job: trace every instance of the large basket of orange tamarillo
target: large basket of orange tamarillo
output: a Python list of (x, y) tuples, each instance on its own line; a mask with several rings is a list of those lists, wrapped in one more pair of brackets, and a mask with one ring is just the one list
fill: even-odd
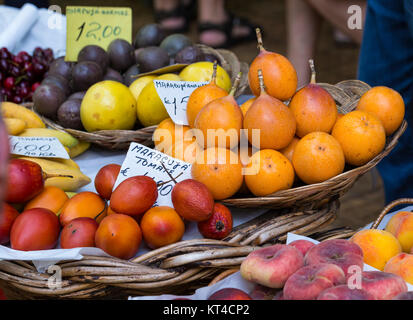
[[(135, 142), (149, 146), (153, 145), (152, 135), (157, 125), (150, 125), (144, 126), (137, 120), (134, 129), (128, 130), (112, 130), (108, 129), (91, 131), (76, 129), (72, 127), (68, 127), (63, 123), (55, 119), (42, 115), (44, 122), (50, 127), (54, 129), (66, 131), (77, 139), (97, 145), (110, 150), (127, 150), (131, 142)], [(229, 50), (225, 49), (215, 49), (198, 43), (197, 46), (204, 55), (211, 55), (216, 57), (219, 67), (225, 70), (231, 81), (235, 81), (237, 74), (242, 73), (241, 81), (234, 96), (240, 96), (248, 87), (247, 72), (248, 74), (248, 64), (239, 60), (236, 54)], [(149, 75), (153, 75), (158, 76), (171, 73), (178, 74), (186, 67), (191, 65), (187, 64), (174, 64), (169, 66), (136, 75), (136, 79)], [(33, 104), (27, 104), (27, 107), (32, 108)]]

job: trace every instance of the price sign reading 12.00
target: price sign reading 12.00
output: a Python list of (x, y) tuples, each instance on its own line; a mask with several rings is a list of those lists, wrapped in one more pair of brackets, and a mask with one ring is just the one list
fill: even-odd
[(111, 41), (115, 39), (123, 39), (131, 43), (132, 39), (132, 12), (131, 8), (119, 7), (86, 7), (68, 6), (66, 9), (67, 33), (66, 40), (66, 61), (77, 61), (77, 57), (80, 50), (87, 45), (98, 45), (106, 50)]

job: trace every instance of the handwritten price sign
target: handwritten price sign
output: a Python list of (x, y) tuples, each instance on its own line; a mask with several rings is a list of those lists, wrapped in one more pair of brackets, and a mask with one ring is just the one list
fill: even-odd
[[(137, 143), (131, 143), (125, 159), (123, 163), (119, 174), (114, 186), (114, 189), (123, 181), (130, 177), (141, 175), (152, 177), (158, 185), (158, 198), (155, 204), (157, 206), (165, 205), (166, 206), (172, 206), (171, 194), (173, 187), (175, 184), (171, 179), (165, 169), (175, 178), (177, 182), (191, 178), (191, 164), (182, 161), (171, 157), (161, 152)], [(162, 183), (167, 182), (169, 183), (162, 184)]]
[(10, 150), (11, 154), (26, 156), (31, 157), (36, 157), (57, 158), (70, 159), (70, 158), (66, 150), (57, 138), (53, 137), (30, 137), (10, 136), (9, 138)]
[(119, 7), (89, 7), (67, 6), (66, 9), (67, 24), (66, 39), (66, 61), (77, 61), (77, 57), (80, 50), (87, 45), (98, 45), (106, 50), (111, 41), (115, 39), (123, 39), (131, 43), (132, 37), (132, 12), (131, 8)]
[(153, 80), (154, 82), (155, 88), (173, 122), (180, 125), (188, 125), (186, 110), (187, 103), (190, 95), (195, 89), (208, 83), (206, 82), (180, 81), (158, 80)]

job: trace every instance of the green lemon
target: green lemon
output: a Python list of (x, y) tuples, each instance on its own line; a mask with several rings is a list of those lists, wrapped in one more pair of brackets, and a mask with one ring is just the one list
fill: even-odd
[(80, 111), (80, 115), (82, 123), (87, 132), (91, 132), (101, 130), (129, 130), (134, 127), (136, 120), (136, 101), (128, 87), (116, 81), (107, 80), (96, 83), (88, 89), (82, 101)]
[[(137, 104), (137, 116), (141, 124), (146, 127), (149, 126), (157, 125), (163, 120), (169, 117), (164, 105), (157, 92), (153, 81), (150, 81), (142, 90), (138, 97)], [(180, 81), (182, 80), (178, 75), (170, 73), (161, 75), (155, 78), (157, 80), (165, 80)]]

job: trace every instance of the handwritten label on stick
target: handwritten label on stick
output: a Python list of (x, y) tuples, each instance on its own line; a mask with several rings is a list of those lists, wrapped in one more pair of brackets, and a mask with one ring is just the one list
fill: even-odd
[(31, 137), (9, 136), (9, 142), (10, 146), (11, 154), (26, 156), (31, 157), (36, 157), (57, 158), (70, 159), (69, 155), (64, 147), (58, 139), (54, 137)]
[(180, 81), (158, 80), (153, 80), (154, 82), (155, 88), (173, 122), (180, 125), (188, 125), (188, 122), (186, 112), (186, 108), (189, 97), (195, 89), (208, 83), (208, 82)]
[[(171, 179), (165, 169), (175, 178), (177, 182), (191, 178), (191, 164), (182, 161), (171, 157), (161, 152), (137, 143), (131, 143), (117, 179), (114, 186), (114, 189), (123, 181), (131, 177), (141, 175), (149, 176), (154, 179), (156, 183), (160, 185), (158, 188), (158, 198), (155, 204), (157, 206), (173, 206), (171, 198), (171, 193), (175, 183)], [(169, 183), (161, 184), (164, 182), (168, 182)]]
[(111, 41), (115, 39), (123, 39), (131, 43), (132, 39), (132, 9), (125, 7), (99, 7), (77, 6), (66, 6), (66, 13), (67, 20), (66, 30), (66, 50), (65, 61), (77, 61), (77, 57), (80, 50), (87, 45), (97, 45), (106, 50)]

